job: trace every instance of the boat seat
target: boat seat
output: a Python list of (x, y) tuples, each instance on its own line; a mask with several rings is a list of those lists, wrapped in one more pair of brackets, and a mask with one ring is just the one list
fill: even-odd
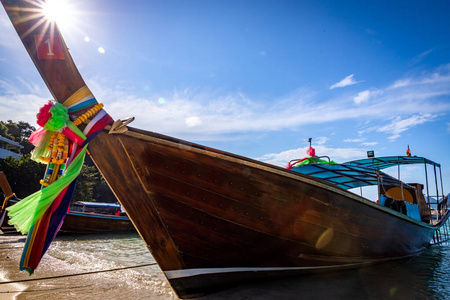
[(380, 198), (380, 205), (387, 207), (394, 210), (402, 213), (408, 216), (417, 220), (421, 220), (419, 206), (414, 204), (409, 203), (401, 200), (397, 200), (393, 198), (389, 197), (384, 196), (386, 195), (381, 195)]

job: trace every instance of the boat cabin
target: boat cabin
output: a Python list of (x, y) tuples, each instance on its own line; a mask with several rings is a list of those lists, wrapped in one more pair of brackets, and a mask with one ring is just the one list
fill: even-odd
[[(308, 158), (310, 161), (300, 160), (293, 160), (288, 164), (287, 168), (297, 172), (327, 181), (334, 185), (347, 190), (356, 188), (360, 188), (362, 197), (362, 187), (369, 186), (376, 186), (378, 190), (377, 204), (393, 209), (410, 217), (431, 224), (437, 223), (446, 210), (448, 195), (444, 197), (441, 168), (439, 164), (422, 157), (401, 156), (381, 157), (375, 157), (364, 159), (351, 161), (341, 164), (335, 163), (325, 156)], [(425, 178), (425, 185), (420, 183), (405, 183), (400, 180), (400, 167), (404, 165), (411, 165), (416, 164), (424, 166)], [(397, 166), (398, 170), (398, 178), (394, 178), (381, 170)], [(430, 166), (433, 170), (434, 176), (434, 186), (429, 185), (429, 170)]]

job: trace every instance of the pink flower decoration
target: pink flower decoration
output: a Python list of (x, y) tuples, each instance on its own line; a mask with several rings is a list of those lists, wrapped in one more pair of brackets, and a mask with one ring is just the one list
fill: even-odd
[(39, 126), (43, 127), (52, 116), (52, 115), (49, 110), (53, 105), (53, 104), (50, 100), (47, 104), (42, 107), (37, 115), (37, 123)]

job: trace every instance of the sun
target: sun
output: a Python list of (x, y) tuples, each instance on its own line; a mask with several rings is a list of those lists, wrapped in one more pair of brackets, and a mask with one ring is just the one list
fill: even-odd
[(67, 28), (73, 25), (74, 21), (73, 9), (67, 0), (47, 0), (42, 4), (42, 9), (44, 14), (48, 20), (56, 22), (56, 23), (60, 29)]

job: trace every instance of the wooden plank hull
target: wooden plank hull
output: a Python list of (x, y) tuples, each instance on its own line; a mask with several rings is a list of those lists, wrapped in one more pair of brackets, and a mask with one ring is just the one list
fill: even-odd
[(99, 233), (106, 232), (110, 233), (115, 232), (136, 231), (132, 223), (129, 218), (122, 216), (107, 215), (97, 214), (93, 214), (78, 212), (69, 212), (65, 217), (64, 222), (60, 230), (64, 232), (77, 233)]
[[(281, 276), (361, 266), (365, 264), (407, 257), (424, 251), (432, 238), (435, 228), (378, 205), (330, 184), (287, 170), (242, 157), (153, 133), (131, 129), (127, 134), (112, 136), (102, 132), (91, 144), (89, 151), (107, 181), (111, 186), (156, 260), (179, 296), (185, 297), (239, 281), (255, 280), (262, 277)], [(117, 184), (124, 181), (122, 174), (127, 174), (125, 184)], [(102, 149), (106, 146), (110, 151), (106, 154)], [(135, 193), (132, 198), (128, 196), (132, 189)]]
[[(177, 294), (181, 297), (207, 292), (222, 286), (242, 281), (360, 266), (365, 264), (407, 257), (424, 251), (428, 246), (436, 227), (417, 221), (314, 178), (246, 158), (145, 131), (131, 129), (124, 134), (112, 135), (102, 132), (89, 143), (89, 153), (122, 205)], [(63, 102), (85, 85), (56, 27), (33, 16), (34, 2), (15, 0), (1, 0), (30, 56), (56, 100)], [(44, 35), (61, 40), (63, 47), (60, 59), (39, 59), (34, 36)]]

